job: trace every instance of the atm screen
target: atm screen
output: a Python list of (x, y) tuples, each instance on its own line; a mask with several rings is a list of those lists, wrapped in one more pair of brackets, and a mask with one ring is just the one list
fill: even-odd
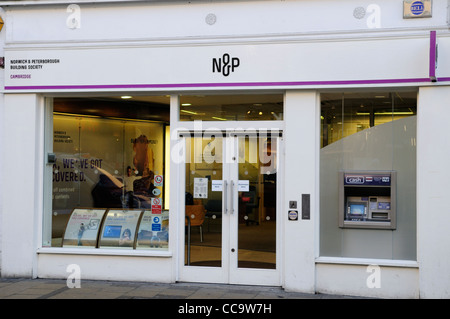
[(364, 215), (366, 206), (363, 204), (349, 204), (349, 214), (354, 215)]

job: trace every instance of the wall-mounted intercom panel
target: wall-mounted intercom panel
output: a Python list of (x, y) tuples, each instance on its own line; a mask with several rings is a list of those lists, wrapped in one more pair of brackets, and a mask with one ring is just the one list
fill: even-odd
[(359, 171), (357, 172), (340, 172), (339, 181), (339, 227), (344, 228), (360, 228), (383, 229), (396, 229), (396, 172), (392, 171), (375, 172)]

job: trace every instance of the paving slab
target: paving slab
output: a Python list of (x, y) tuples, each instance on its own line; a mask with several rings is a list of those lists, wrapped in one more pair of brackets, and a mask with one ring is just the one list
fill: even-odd
[(50, 279), (18, 279), (0, 278), (0, 299), (177, 299), (202, 300), (221, 300), (230, 299), (237, 300), (260, 299), (268, 300), (291, 299), (333, 299), (352, 298), (345, 296), (307, 294), (288, 292), (280, 287), (250, 286), (240, 285), (183, 283), (167, 283), (133, 282), (82, 280), (80, 288), (68, 288), (66, 280)]

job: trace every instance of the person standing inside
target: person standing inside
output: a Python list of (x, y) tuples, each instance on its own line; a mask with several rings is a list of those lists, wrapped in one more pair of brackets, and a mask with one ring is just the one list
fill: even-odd
[(127, 167), (126, 175), (124, 178), (124, 206), (129, 208), (133, 208), (134, 182), (134, 181), (139, 178), (135, 175), (130, 166)]

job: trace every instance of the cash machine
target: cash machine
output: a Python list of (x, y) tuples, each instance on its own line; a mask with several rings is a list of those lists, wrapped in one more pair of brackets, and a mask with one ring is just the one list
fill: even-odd
[(339, 178), (339, 227), (344, 228), (390, 229), (396, 229), (396, 171), (373, 172), (363, 171), (341, 171)]

